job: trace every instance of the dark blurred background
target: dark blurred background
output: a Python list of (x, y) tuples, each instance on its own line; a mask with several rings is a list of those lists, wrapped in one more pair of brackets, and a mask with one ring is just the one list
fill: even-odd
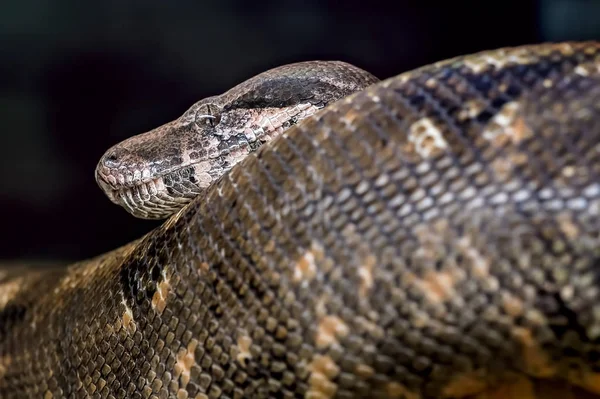
[(112, 0), (94, 1), (68, 0), (22, 0), (0, 4), (0, 123), (2, 127), (2, 145), (0, 149), (0, 204), (3, 214), (0, 254), (1, 259), (75, 260), (93, 256), (137, 238), (159, 223), (135, 219), (111, 203), (96, 185), (93, 172), (98, 159), (108, 147), (129, 136), (141, 133), (180, 116), (194, 101), (221, 92), (266, 69), (290, 62), (314, 59), (338, 59), (353, 63), (383, 78), (444, 58), (486, 49), (537, 42), (577, 39), (600, 39), (600, 0), (488, 1), (472, 2), (378, 1), (354, 1), (278, 0), (256, 1), (230, 0)]

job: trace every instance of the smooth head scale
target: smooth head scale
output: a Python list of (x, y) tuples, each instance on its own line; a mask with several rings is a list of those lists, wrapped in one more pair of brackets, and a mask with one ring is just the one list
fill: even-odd
[(311, 61), (286, 65), (266, 71), (240, 84), (223, 94), (206, 98), (196, 103), (177, 119), (150, 131), (127, 139), (109, 149), (102, 157), (96, 168), (96, 181), (111, 201), (123, 207), (134, 216), (146, 219), (161, 219), (169, 216), (183, 207), (213, 182), (250, 153), (288, 128), (331, 103), (363, 89), (379, 80), (365, 71), (346, 63), (337, 61)]

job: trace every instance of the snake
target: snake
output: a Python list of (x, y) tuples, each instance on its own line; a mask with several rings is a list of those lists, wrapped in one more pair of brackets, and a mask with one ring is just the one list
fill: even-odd
[(600, 41), (531, 44), (487, 50), (443, 60), (381, 80), (359, 68), (339, 61), (313, 61), (284, 65), (255, 76), (222, 94), (201, 100), (174, 121), (116, 144), (105, 152), (94, 171), (97, 182), (108, 198), (136, 218), (167, 219), (142, 237), (106, 253), (64, 267), (0, 269), (0, 398), (301, 398), (492, 399), (600, 398)]

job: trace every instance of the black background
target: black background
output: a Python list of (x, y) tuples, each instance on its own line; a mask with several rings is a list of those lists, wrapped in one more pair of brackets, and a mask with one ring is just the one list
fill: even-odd
[(75, 260), (93, 256), (137, 238), (159, 223), (135, 219), (107, 199), (96, 185), (93, 174), (97, 161), (107, 148), (125, 138), (148, 130), (178, 117), (194, 102), (206, 96), (221, 93), (236, 84), (268, 68), (295, 61), (315, 59), (338, 59), (350, 62), (383, 78), (438, 60), (476, 51), (535, 42), (577, 39), (600, 39), (600, 2), (596, 0), (496, 1), (461, 2), (377, 1), (323, 1), (285, 0), (259, 1), (225, 0), (109, 0), (84, 2), (80, 0), (22, 0), (0, 4), (0, 120), (2, 143), (0, 153), (0, 208), (3, 212), (0, 252), (1, 259), (46, 259)]

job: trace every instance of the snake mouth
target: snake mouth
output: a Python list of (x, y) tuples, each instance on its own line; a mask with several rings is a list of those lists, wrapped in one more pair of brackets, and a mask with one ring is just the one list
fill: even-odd
[(126, 176), (104, 168), (96, 168), (96, 181), (107, 197), (114, 203), (122, 207), (133, 216), (144, 219), (164, 219), (181, 209), (202, 191), (205, 185), (200, 182), (196, 175), (195, 165), (191, 165), (172, 170), (159, 176), (142, 178), (144, 175), (143, 171), (135, 171)]
[[(131, 162), (126, 166), (111, 167), (101, 160), (94, 171), (97, 183), (108, 198), (115, 204), (119, 205), (132, 215), (144, 219), (164, 219), (178, 211), (190, 202), (223, 174), (257, 148), (260, 144), (246, 142), (239, 140), (235, 146), (231, 145), (227, 150), (222, 150), (201, 159), (190, 159), (190, 155), (183, 152), (183, 161), (176, 165), (161, 169), (159, 173), (140, 161)], [(273, 133), (266, 136), (269, 140)]]

